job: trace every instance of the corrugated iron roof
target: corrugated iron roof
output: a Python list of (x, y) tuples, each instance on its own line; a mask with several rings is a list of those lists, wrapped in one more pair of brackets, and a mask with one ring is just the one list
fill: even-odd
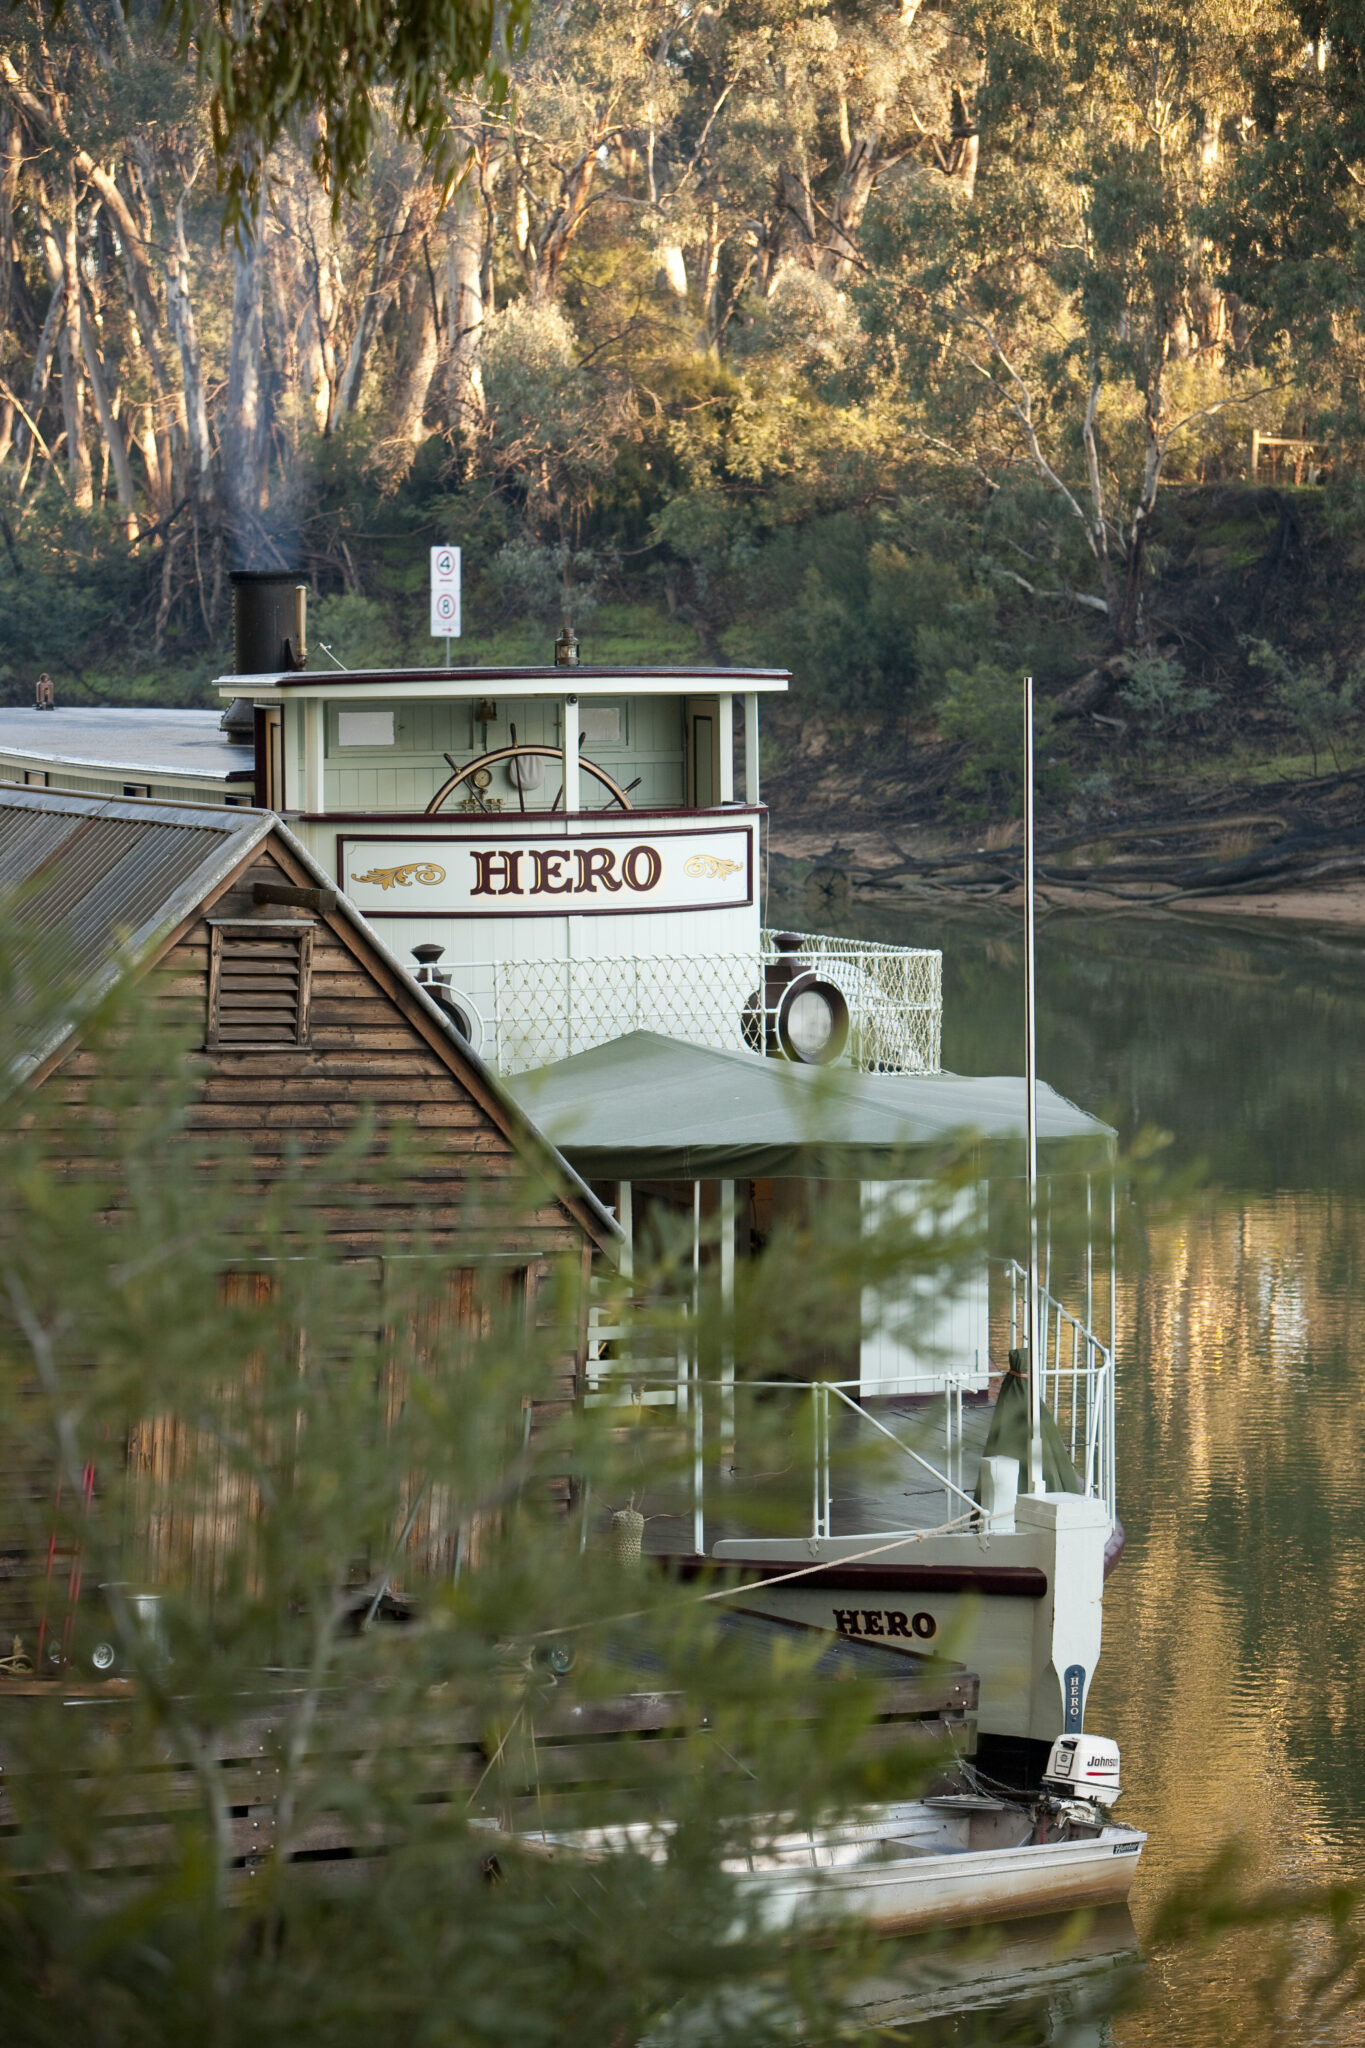
[(61, 955), (64, 978), (87, 984), (129, 949), (135, 952), (179, 917), (271, 827), (271, 814), (253, 811), (230, 812), (19, 789), (0, 789), (0, 915), (23, 929), (42, 934)]

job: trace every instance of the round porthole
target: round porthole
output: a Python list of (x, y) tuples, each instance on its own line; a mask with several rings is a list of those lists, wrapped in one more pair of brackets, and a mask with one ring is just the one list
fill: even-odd
[(782, 993), (775, 1020), (776, 1034), (782, 1053), (791, 1061), (804, 1064), (829, 1064), (839, 1057), (847, 1042), (851, 1022), (847, 1002), (839, 988), (809, 970), (792, 981)]

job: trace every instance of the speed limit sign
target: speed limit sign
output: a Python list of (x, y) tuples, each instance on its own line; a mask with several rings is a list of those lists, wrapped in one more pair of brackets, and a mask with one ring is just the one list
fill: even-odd
[(431, 608), (430, 631), (433, 637), (451, 639), (461, 635), (461, 550), (457, 547), (433, 547), (430, 552), (431, 564)]

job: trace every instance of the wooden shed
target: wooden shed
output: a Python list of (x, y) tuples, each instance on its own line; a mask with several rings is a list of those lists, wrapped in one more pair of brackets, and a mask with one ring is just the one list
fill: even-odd
[[(612, 1217), (474, 1055), (445, 1011), (427, 994), (273, 814), (17, 790), (0, 791), (0, 916), (50, 947), (80, 996), (20, 1062), (18, 1085), (78, 1105), (100, 1079), (100, 1056), (83, 1038), (82, 1018), (121, 976), (149, 976), (153, 1002), (197, 1019), (189, 1052), (190, 1103), (180, 1127), (185, 1143), (231, 1135), (258, 1187), (327, 1153), (365, 1116), (371, 1133), (349, 1186), (328, 1177), (323, 1209), (310, 1220), (333, 1254), (346, 1263), (380, 1262), (408, 1244), (446, 1264), (453, 1317), (471, 1314), (470, 1273), (495, 1261), (504, 1286), (520, 1290), (531, 1314), (551, 1275), (568, 1264), (577, 1280), (584, 1334), (590, 1261), (617, 1237)], [(6, 1514), (0, 1627), (33, 1623), (31, 1544)], [(211, 1516), (149, 1534), (149, 1563), (171, 1574), (203, 1564), (194, 1551)], [(430, 1508), (407, 1544), (416, 1570), (447, 1567), (456, 1536)], [(153, 1472), (190, 1451), (164, 1438), (154, 1417), (131, 1429), (127, 1455)], [(416, 1140), (416, 1161), (405, 1179), (367, 1178), (365, 1161), (403, 1129)], [(561, 1396), (571, 1398), (583, 1342), (562, 1360)]]

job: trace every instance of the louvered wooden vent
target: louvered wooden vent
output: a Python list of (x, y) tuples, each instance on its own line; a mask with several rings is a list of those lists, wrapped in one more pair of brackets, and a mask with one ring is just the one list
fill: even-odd
[(207, 1045), (211, 1048), (259, 1049), (307, 1045), (313, 924), (297, 920), (254, 920), (248, 923), (212, 923)]

